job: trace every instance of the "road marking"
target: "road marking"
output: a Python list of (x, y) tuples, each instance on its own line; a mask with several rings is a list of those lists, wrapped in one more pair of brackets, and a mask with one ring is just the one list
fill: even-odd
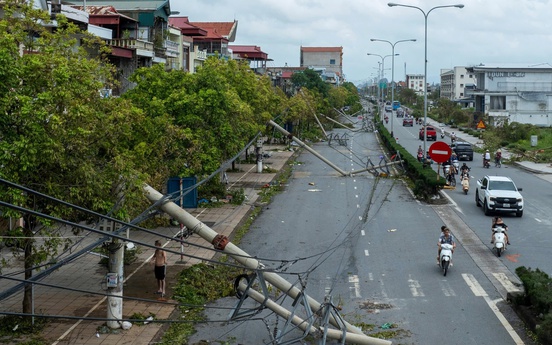
[(496, 303), (504, 299), (498, 299), (494, 301), (490, 299), (485, 291), (471, 274), (462, 274), (463, 277), (467, 284), (475, 295), (476, 296), (483, 297), (485, 301), (498, 319), (506, 330), (510, 336), (514, 341), (516, 345), (522, 345), (525, 343), (523, 341), (516, 332), (500, 311), (496, 305)]
[(425, 295), (418, 280), (415, 280), (411, 278), (411, 275), (409, 275), (408, 284), (412, 294), (415, 297), (424, 297)]
[(382, 278), (380, 281), (381, 293), (383, 298), (386, 299), (388, 298), (388, 296), (385, 290), (383, 279), (384, 275), (385, 276), (383, 273)]
[(332, 287), (331, 289), (332, 283), (332, 277), (328, 276), (326, 278), (325, 294), (328, 295), (331, 293)]
[(365, 236), (365, 231), (363, 230), (361, 230), (361, 236)]
[(538, 222), (542, 222), (540, 219), (536, 218), (534, 219)]
[(476, 297), (477, 296), (482, 297), (487, 296), (487, 294), (477, 281), (473, 275), (469, 274), (462, 274), (462, 276), (466, 283), (470, 288)]
[(456, 296), (456, 294), (452, 287), (450, 285), (446, 280), (442, 280), (444, 281), (440, 281), (439, 284), (444, 295), (448, 297), (452, 296)]
[(349, 283), (352, 283), (353, 287), (349, 287), (351, 295), (351, 298), (361, 298), (360, 289), (360, 285), (358, 275), (351, 275), (353, 276), (349, 276)]
[(365, 252), (365, 256), (369, 256), (369, 253), (367, 249), (363, 252)]
[(368, 275), (368, 279), (371, 281), (373, 281), (374, 280), (373, 275), (374, 274), (370, 272)]
[(505, 273), (492, 273), (495, 278), (499, 281), (508, 292), (521, 292), (521, 289), (513, 284), (508, 278)]

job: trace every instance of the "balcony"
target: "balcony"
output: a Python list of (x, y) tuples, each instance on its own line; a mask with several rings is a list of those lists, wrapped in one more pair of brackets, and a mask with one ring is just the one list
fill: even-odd
[(165, 53), (167, 57), (178, 57), (179, 55), (179, 47), (178, 43), (169, 40), (165, 40), (164, 43), (165, 49), (166, 47), (166, 51)]
[(130, 38), (131, 39), (118, 39), (106, 40), (107, 44), (116, 47), (131, 49), (135, 50), (137, 56), (150, 57), (154, 57), (154, 44), (151, 42), (138, 39), (134, 39)]

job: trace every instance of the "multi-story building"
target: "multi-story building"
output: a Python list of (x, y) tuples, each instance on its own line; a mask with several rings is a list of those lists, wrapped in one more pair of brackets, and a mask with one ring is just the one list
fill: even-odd
[(498, 125), (505, 122), (516, 122), (548, 127), (552, 125), (552, 65), (545, 63), (532, 65), (524, 64), (482, 64), (467, 68), (468, 73), (473, 73), (477, 81), (473, 94), (475, 98), (475, 111), (483, 113), (489, 116), (491, 124)]
[(313, 69), (322, 71), (322, 78), (328, 82), (333, 84), (340, 85), (344, 81), (343, 70), (343, 47), (305, 47), (301, 46), (300, 51), (300, 67)]
[(476, 83), (475, 75), (467, 71), (466, 67), (461, 66), (457, 66), (452, 69), (441, 69), (440, 78), (440, 97), (448, 99), (452, 101), (466, 103), (470, 106), (473, 106), (473, 102), (469, 102), (469, 97), (466, 96), (466, 88), (471, 89)]
[(415, 91), (417, 95), (423, 96), (424, 92), (424, 88), (425, 78), (423, 74), (406, 74), (406, 87)]

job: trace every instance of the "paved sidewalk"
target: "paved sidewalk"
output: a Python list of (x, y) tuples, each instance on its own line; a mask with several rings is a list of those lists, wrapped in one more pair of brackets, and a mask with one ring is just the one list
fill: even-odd
[[(105, 294), (105, 278), (107, 268), (99, 264), (100, 258), (91, 252), (64, 266), (39, 282), (47, 284), (57, 285), (76, 290), (84, 290), (92, 293), (87, 293), (37, 285), (34, 288), (34, 309), (37, 314), (70, 316), (75, 319), (63, 319), (51, 321), (41, 335), (51, 344), (100, 344), (105, 345), (128, 344), (151, 344), (156, 342), (163, 332), (163, 324), (153, 322), (146, 325), (135, 325), (129, 330), (121, 330), (107, 334), (102, 333), (103, 321), (79, 321), (77, 317), (102, 318), (107, 317), (107, 307), (106, 298), (93, 293)], [(135, 263), (125, 268), (125, 283), (123, 291), (124, 296), (136, 297), (145, 294), (152, 297), (141, 300), (125, 300), (123, 304), (123, 318), (130, 318), (133, 314), (148, 315), (152, 314), (159, 320), (169, 319), (175, 308), (174, 301), (170, 300), (177, 273), (187, 267), (213, 257), (214, 251), (191, 245), (196, 244), (210, 248), (213, 246), (195, 234), (186, 240), (191, 244), (184, 247), (185, 254), (199, 258), (191, 258), (168, 252), (167, 296), (168, 300), (160, 302), (154, 293), (157, 289), (153, 273), (153, 265), (149, 262), (155, 249), (138, 245), (138, 258)], [(257, 164), (236, 164), (240, 172), (227, 172), (229, 188), (243, 188), (246, 196), (246, 201), (238, 206), (229, 204), (219, 208), (186, 209), (186, 211), (218, 233), (232, 238), (232, 232), (244, 222), (256, 204), (260, 189), (274, 180), (278, 173), (288, 162), (294, 153), (282, 145), (264, 145), (264, 152), (272, 155), (263, 161), (263, 166), (271, 168), (270, 173), (257, 173)], [(10, 259), (10, 266), (1, 270), (3, 275), (0, 279), (0, 293), (19, 283), (5, 278), (8, 277), (22, 279), (22, 261), (12, 257), (7, 248), (2, 248), (2, 258)], [(145, 243), (152, 244), (162, 236), (173, 237), (180, 231), (179, 226), (155, 229), (154, 234), (136, 230), (130, 230), (130, 241), (137, 243)], [(22, 291), (10, 297), (0, 301), (0, 310), (12, 312), (20, 312), (22, 303)], [(100, 238), (98, 234), (89, 234), (73, 252), (77, 251)], [(168, 250), (179, 252), (180, 243), (165, 239), (162, 246)], [(134, 295), (138, 288), (142, 289), (139, 294)]]

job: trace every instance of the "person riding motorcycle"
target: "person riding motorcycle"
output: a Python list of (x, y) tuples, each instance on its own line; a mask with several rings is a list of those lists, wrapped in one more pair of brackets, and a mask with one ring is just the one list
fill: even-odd
[(420, 160), (420, 163), (423, 157), (423, 150), (421, 145), (419, 145), (419, 147), (417, 151), (417, 158), (419, 162)]
[(455, 140), (456, 142), (456, 135), (454, 131), (453, 132), (452, 131), (450, 135), (451, 139), (451, 141), (453, 144)]
[(484, 152), (483, 161), (483, 165), (486, 166), (488, 162), (489, 163), (491, 158), (489, 150), (487, 149), (485, 153)]
[(450, 244), (453, 246), (452, 251), (453, 254), (455, 247), (456, 249), (456, 244), (453, 236), (450, 232), (450, 228), (449, 230), (448, 227), (445, 227), (442, 232), (442, 233), (439, 238), (438, 243), (438, 249), (439, 247), (437, 261), (438, 266), (440, 264), (440, 260), (441, 244), (446, 243)]
[(500, 149), (498, 149), (495, 154), (495, 166), (497, 166), (501, 163), (502, 153)]
[(507, 244), (507, 245), (511, 245), (510, 244), (509, 238), (507, 233), (508, 227), (503, 221), (501, 217), (497, 216), (493, 218), (492, 223), (492, 228), (491, 226), (492, 232), (492, 236), (491, 243), (494, 243), (496, 231), (493, 229), (500, 227), (504, 228), (504, 233)]
[(471, 170), (470, 166), (469, 168), (465, 162), (464, 162), (462, 166), (460, 168), (460, 172), (462, 176), (466, 176), (469, 177), (469, 171)]

